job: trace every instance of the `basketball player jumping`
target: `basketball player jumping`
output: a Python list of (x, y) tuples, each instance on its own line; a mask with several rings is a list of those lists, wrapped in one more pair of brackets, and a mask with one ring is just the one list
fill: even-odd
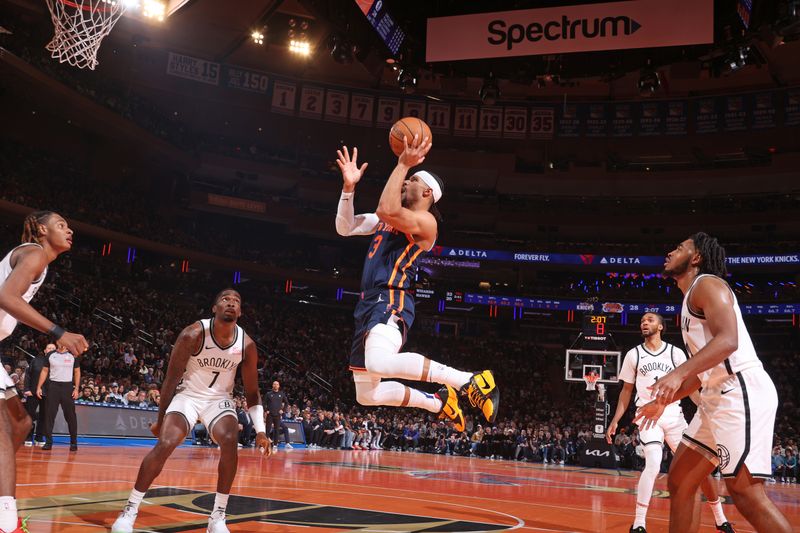
[[(44, 282), (49, 264), (61, 254), (71, 249), (73, 232), (63, 217), (51, 211), (38, 211), (26, 216), (22, 237), (22, 244), (9, 252), (0, 262), (0, 341), (10, 336), (19, 321), (41, 332), (50, 334), (58, 345), (75, 354), (83, 354), (89, 347), (83, 335), (67, 332), (36, 311), (29, 303)], [(0, 533), (23, 532), (28, 531), (18, 518), (15, 496), (16, 471), (15, 466), (15, 452), (22, 444), (31, 427), (31, 421), (15, 390), (13, 382), (0, 364)]]
[[(619, 397), (615, 414), (608, 427), (606, 438), (610, 445), (620, 420), (627, 410), (634, 387), (636, 391), (636, 405), (641, 406), (652, 400), (647, 387), (660, 379), (686, 361), (686, 355), (681, 349), (663, 341), (662, 337), (665, 327), (663, 316), (655, 313), (645, 313), (641, 319), (640, 327), (644, 342), (627, 352), (619, 377), (623, 385)], [(629, 533), (646, 533), (646, 516), (654, 485), (660, 471), (664, 440), (675, 454), (687, 425), (679, 401), (668, 405), (656, 426), (639, 430), (640, 440), (645, 450), (645, 465), (638, 482), (635, 520)], [(702, 480), (702, 489), (714, 514), (717, 530), (727, 533), (735, 531), (726, 518), (717, 491), (710, 476)], [(692, 424), (699, 423), (699, 417), (694, 417)]]
[(725, 250), (716, 239), (700, 231), (683, 241), (665, 259), (665, 273), (675, 279), (684, 296), (681, 314), (681, 328), (689, 359), (649, 387), (655, 400), (639, 408), (636, 419), (643, 419), (642, 427), (652, 427), (669, 404), (701, 388), (698, 414), (701, 422), (690, 427), (679, 446), (668, 477), (670, 496), (670, 531), (674, 533), (697, 532), (699, 525), (699, 507), (696, 496), (697, 488), (713, 469), (718, 455), (720, 469), (736, 507), (758, 532), (787, 533), (792, 530), (788, 521), (768, 498), (763, 483), (771, 472), (771, 450), (778, 399), (776, 390), (757, 355), (743, 320), (736, 296), (724, 279), (727, 271)]
[[(353, 201), (355, 187), (365, 172), (368, 163), (357, 166), (358, 150), (354, 147), (352, 159), (346, 146), (338, 152), (337, 163), (342, 173), (344, 182), (336, 219), (336, 230), (341, 236), (374, 235), (365, 260), (361, 285), (361, 298), (355, 309), (355, 332), (350, 359), (350, 368), (353, 373), (357, 400), (362, 405), (410, 406), (424, 409), (450, 419), (458, 431), (464, 431), (464, 416), (458, 401), (458, 394), (466, 395), (473, 406), (481, 410), (487, 421), (494, 422), (499, 405), (499, 391), (492, 372), (487, 370), (473, 374), (445, 366), (417, 353), (400, 352), (415, 316), (414, 299), (412, 289), (418, 267), (417, 262), (421, 254), (433, 248), (438, 232), (438, 212), (434, 205), (442, 198), (442, 181), (431, 172), (420, 170), (407, 177), (410, 170), (423, 162), (431, 146), (429, 139), (415, 136), (410, 146), (404, 138), (405, 147), (382, 192), (376, 213), (354, 215)], [(382, 381), (384, 377), (439, 383), (444, 385), (436, 394), (431, 395), (394, 381)]]
[(266, 456), (271, 453), (271, 444), (266, 435), (264, 413), (259, 394), (257, 370), (257, 350), (255, 344), (237, 323), (241, 313), (241, 297), (237, 291), (230, 289), (218, 293), (212, 308), (214, 318), (201, 320), (185, 328), (180, 334), (173, 348), (161, 392), (161, 400), (157, 422), (150, 428), (159, 441), (142, 461), (135, 485), (123, 510), (111, 528), (112, 533), (131, 533), (143, 497), (176, 447), (181, 444), (198, 419), (204, 424), (210, 436), (220, 447), (217, 490), (214, 506), (208, 522), (207, 533), (229, 533), (225, 520), (226, 507), (238, 464), (238, 420), (232, 397), (237, 367), (242, 366), (241, 374), (250, 415), (256, 432), (256, 445)]

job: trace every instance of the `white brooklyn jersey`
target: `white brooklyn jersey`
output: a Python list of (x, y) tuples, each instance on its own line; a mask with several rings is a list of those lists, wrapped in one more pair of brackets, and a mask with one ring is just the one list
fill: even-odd
[[(11, 335), (17, 324), (17, 320), (5, 311), (0, 308), (0, 341)], [(36, 243), (25, 243), (11, 250), (0, 262), (0, 286), (4, 283), (12, 271), (11, 260), (12, 254), (18, 249), (25, 246), (41, 246)], [(29, 303), (42, 285), (45, 279), (47, 272), (47, 266), (39, 278), (33, 282), (22, 296), (25, 301)]]
[[(755, 367), (763, 366), (756, 353), (750, 337), (742, 318), (741, 311), (736, 297), (732, 290), (733, 306), (737, 322), (738, 348), (725, 360), (711, 369), (699, 375), (704, 387), (714, 386), (740, 371)], [(684, 342), (690, 358), (696, 354), (709, 343), (713, 336), (709, 329), (704, 315), (691, 309), (688, 304), (692, 290), (701, 278), (713, 276), (709, 274), (703, 274), (696, 277), (692, 284), (686, 292), (682, 305), (681, 316), (681, 330)]]
[(636, 394), (636, 403), (637, 407), (648, 403), (654, 399), (651, 395), (650, 386), (680, 365), (686, 361), (686, 354), (679, 348), (669, 343), (662, 341), (661, 347), (653, 353), (647, 349), (644, 343), (630, 350), (626, 354), (620, 374), (619, 379), (627, 383), (635, 384)]
[(243, 360), (245, 336), (244, 330), (237, 325), (234, 339), (229, 346), (220, 346), (216, 341), (213, 334), (213, 325), (214, 319), (204, 319), (200, 321), (203, 329), (203, 342), (198, 352), (190, 357), (181, 382), (177, 388), (177, 392), (203, 398), (227, 398), (231, 396), (234, 385), (237, 367)]

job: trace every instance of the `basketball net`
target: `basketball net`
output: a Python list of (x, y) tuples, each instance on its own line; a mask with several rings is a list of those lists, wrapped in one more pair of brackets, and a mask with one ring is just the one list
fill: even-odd
[(108, 35), (127, 7), (124, 0), (47, 0), (55, 32), (53, 39), (46, 46), (52, 57), (62, 63), (66, 62), (75, 67), (94, 70), (98, 63), (97, 54), (102, 40)]
[(586, 391), (592, 391), (596, 390), (596, 384), (600, 377), (599, 374), (592, 372), (592, 373), (585, 375), (583, 379), (586, 383)]

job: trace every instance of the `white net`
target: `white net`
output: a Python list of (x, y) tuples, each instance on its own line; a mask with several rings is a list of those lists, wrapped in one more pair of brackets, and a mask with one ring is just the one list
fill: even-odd
[(94, 70), (98, 63), (97, 54), (103, 38), (107, 36), (126, 9), (125, 0), (47, 0), (55, 32), (54, 38), (46, 45), (53, 58), (62, 63), (66, 62), (76, 67)]

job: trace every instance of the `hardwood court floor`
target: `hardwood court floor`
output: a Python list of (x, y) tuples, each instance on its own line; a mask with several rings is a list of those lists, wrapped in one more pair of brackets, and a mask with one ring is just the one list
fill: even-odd
[[(239, 469), (228, 507), (228, 525), (232, 532), (346, 531), (351, 530), (378, 532), (411, 531), (496, 531), (503, 530), (573, 532), (627, 532), (632, 521), (638, 473), (385, 451), (282, 450), (269, 459), (262, 459), (253, 449), (240, 450)], [(150, 448), (85, 446), (71, 455), (63, 444), (46, 453), (37, 448), (22, 448), (18, 454), (18, 497), (22, 516), (29, 516), (32, 533), (107, 531), (130, 492), (140, 461)], [(204, 532), (215, 489), (217, 453), (214, 449), (185, 447), (177, 449), (141, 506), (137, 531), (166, 532)], [(800, 487), (793, 485), (768, 485), (768, 493), (794, 524), (800, 524)], [(666, 477), (660, 476), (650, 508), (648, 527), (649, 533), (667, 532)], [(729, 503), (724, 510), (739, 532), (754, 531)], [(714, 532), (711, 511), (704, 505), (701, 532)]]

